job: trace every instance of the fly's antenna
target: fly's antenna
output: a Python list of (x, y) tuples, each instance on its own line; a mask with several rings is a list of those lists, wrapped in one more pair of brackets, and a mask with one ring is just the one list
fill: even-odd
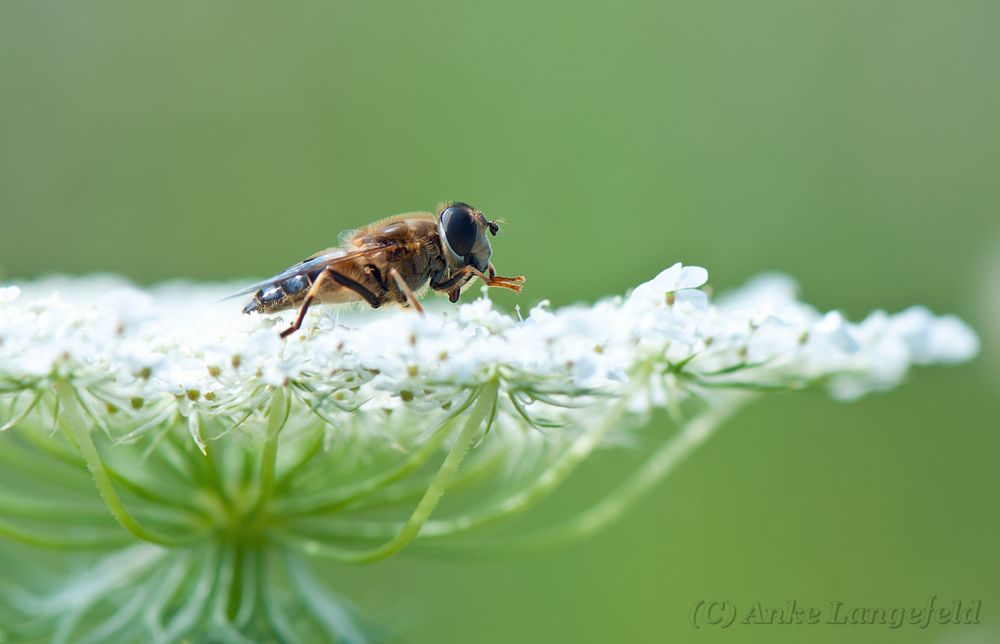
[(498, 234), (499, 226), (499, 221), (488, 221), (487, 226), (494, 237)]

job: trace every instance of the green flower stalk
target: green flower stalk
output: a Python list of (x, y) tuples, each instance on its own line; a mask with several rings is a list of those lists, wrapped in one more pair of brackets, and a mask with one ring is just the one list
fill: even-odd
[[(312, 315), (300, 334), (282, 342), (277, 318), (247, 318), (216, 302), (224, 287), (173, 284), (143, 291), (109, 278), (51, 280), (0, 289), (0, 633), (12, 639), (64, 642), (286, 641), (370, 641), (381, 634), (311, 571), (318, 558), (353, 564), (374, 563), (410, 547), (449, 552), (547, 545), (592, 533), (621, 515), (632, 501), (662, 479), (746, 401), (769, 391), (822, 387), (841, 400), (895, 387), (913, 364), (962, 362), (978, 352), (978, 339), (960, 320), (915, 308), (893, 315), (877, 312), (855, 325), (836, 313), (822, 314), (796, 300), (790, 279), (768, 275), (711, 304), (702, 289), (707, 271), (677, 264), (623, 297), (552, 311), (543, 303), (524, 318), (499, 312), (487, 299), (422, 316), (403, 312), (327, 313)], [(575, 516), (533, 533), (484, 539), (480, 529), (524, 512), (558, 488), (595, 450), (627, 442), (656, 409), (666, 409), (676, 426), (627, 480)]]

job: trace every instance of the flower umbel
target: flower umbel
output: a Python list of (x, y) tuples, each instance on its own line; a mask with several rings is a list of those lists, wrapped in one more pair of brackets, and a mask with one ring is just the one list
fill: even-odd
[[(553, 311), (543, 303), (522, 319), (501, 312), (487, 299), (422, 316), (403, 312), (325, 313), (310, 317), (299, 336), (279, 341), (277, 319), (246, 317), (215, 300), (226, 287), (174, 284), (143, 291), (111, 278), (51, 280), (0, 289), (0, 559), (9, 573), (0, 583), (0, 622), (15, 637), (50, 637), (56, 641), (177, 641), (188, 638), (310, 641), (323, 636), (363, 642), (368, 632), (346, 600), (323, 588), (304, 563), (314, 556), (352, 563), (375, 562), (407, 547), (470, 548), (475, 530), (525, 510), (559, 486), (596, 448), (626, 441), (659, 407), (668, 410), (677, 426), (630, 479), (582, 513), (539, 533), (507, 539), (507, 545), (537, 544), (587, 534), (617, 517), (628, 503), (663, 477), (743, 402), (764, 391), (821, 387), (846, 400), (898, 385), (912, 364), (961, 363), (979, 350), (976, 336), (962, 321), (917, 307), (892, 315), (877, 311), (858, 324), (798, 302), (793, 282), (782, 276), (764, 276), (712, 303), (702, 290), (708, 271), (676, 264), (626, 296)], [(46, 577), (18, 554), (27, 547), (86, 552), (85, 565), (62, 580)]]

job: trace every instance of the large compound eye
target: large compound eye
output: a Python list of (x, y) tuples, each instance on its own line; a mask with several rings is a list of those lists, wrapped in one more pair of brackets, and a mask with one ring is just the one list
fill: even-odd
[(478, 230), (470, 208), (463, 204), (455, 204), (445, 209), (441, 215), (442, 226), (444, 230), (447, 244), (455, 254), (463, 258), (469, 255), (475, 244), (478, 234)]

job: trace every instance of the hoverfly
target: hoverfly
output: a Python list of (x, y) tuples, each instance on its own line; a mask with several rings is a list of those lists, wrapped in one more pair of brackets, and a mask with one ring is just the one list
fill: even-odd
[(236, 297), (254, 293), (253, 299), (243, 308), (244, 313), (272, 313), (298, 307), (298, 314), (292, 325), (280, 333), (282, 338), (287, 337), (299, 329), (311, 304), (332, 304), (364, 301), (374, 309), (393, 302), (424, 313), (417, 296), (428, 286), (456, 303), (462, 290), (477, 277), (489, 287), (497, 287), (520, 292), (525, 281), (523, 275), (510, 278), (497, 276), (490, 260), (492, 251), (487, 235), (497, 236), (499, 224), (486, 218), (481, 211), (461, 202), (448, 202), (439, 207), (437, 214), (422, 212), (402, 214), (341, 235), (341, 245), (318, 252), (272, 277), (229, 296)]

